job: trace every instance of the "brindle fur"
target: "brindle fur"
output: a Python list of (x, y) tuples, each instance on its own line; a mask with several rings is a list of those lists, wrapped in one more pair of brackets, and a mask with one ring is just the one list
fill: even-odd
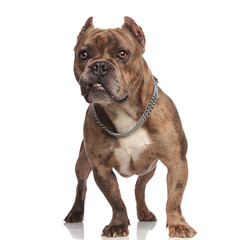
[[(188, 176), (188, 170), (186, 157), (187, 147), (187, 142), (177, 110), (171, 99), (159, 88), (159, 95), (157, 103), (147, 121), (141, 128), (151, 141), (148, 145), (144, 146), (136, 157), (131, 156), (125, 173), (121, 169), (122, 163), (116, 153), (121, 144), (119, 139), (109, 136), (98, 126), (93, 118), (90, 106), (87, 111), (84, 126), (84, 137), (76, 167), (76, 173), (78, 180), (76, 199), (72, 209), (65, 219), (66, 222), (83, 222), (86, 187), (86, 181), (92, 169), (96, 182), (113, 209), (113, 216), (111, 222), (103, 230), (102, 235), (109, 237), (124, 236), (128, 235), (129, 220), (127, 214), (126, 208), (121, 198), (120, 192), (113, 168), (123, 176), (128, 177), (134, 174), (138, 175), (135, 191), (137, 206), (137, 214), (140, 221), (156, 221), (156, 217), (148, 208), (145, 202), (145, 187), (154, 174), (157, 161), (161, 160), (168, 170), (167, 179), (168, 198), (166, 207), (168, 228), (170, 237), (193, 237), (197, 232), (182, 218), (181, 203)], [(153, 91), (153, 76), (146, 62), (142, 57), (145, 46), (145, 37), (140, 27), (130, 17), (125, 17), (124, 25), (120, 28), (103, 30), (95, 28), (90, 17), (79, 34), (75, 48), (75, 55), (74, 70), (75, 76), (81, 87), (82, 94), (88, 102), (95, 102), (96, 110), (102, 121), (110, 130), (117, 131), (116, 119), (120, 114), (124, 114), (132, 121), (136, 123), (146, 107)], [(111, 66), (106, 77), (102, 77), (101, 82), (113, 97), (108, 94), (101, 94), (89, 93), (89, 84), (95, 83), (93, 74), (89, 68), (97, 61), (104, 61)], [(129, 58), (125, 61), (120, 61), (116, 58), (117, 52), (126, 48), (129, 52)], [(84, 61), (78, 57), (81, 50), (86, 50), (91, 57)], [(124, 103), (120, 104), (115, 101), (121, 99), (128, 94), (128, 100)]]

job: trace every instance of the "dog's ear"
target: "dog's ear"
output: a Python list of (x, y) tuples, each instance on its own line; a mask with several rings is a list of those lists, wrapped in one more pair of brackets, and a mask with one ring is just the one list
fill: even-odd
[(131, 18), (126, 16), (124, 18), (124, 24), (121, 26), (126, 29), (127, 29), (131, 32), (141, 45), (142, 45), (143, 49), (145, 48), (146, 39), (141, 27), (137, 25), (135, 21)]
[(94, 28), (93, 21), (93, 17), (89, 17), (86, 22), (84, 26), (82, 28), (78, 36), (78, 40), (79, 38), (83, 33), (92, 28)]

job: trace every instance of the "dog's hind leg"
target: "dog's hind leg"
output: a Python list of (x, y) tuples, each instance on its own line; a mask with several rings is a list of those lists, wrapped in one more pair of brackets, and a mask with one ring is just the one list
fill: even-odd
[(71, 210), (64, 220), (65, 221), (69, 223), (81, 222), (83, 221), (84, 213), (84, 207), (86, 192), (87, 189), (86, 186), (87, 179), (92, 169), (89, 161), (88, 160), (84, 147), (84, 140), (81, 145), (79, 156), (76, 165), (75, 170), (78, 181), (78, 183), (76, 191), (76, 196), (75, 201)]
[(157, 221), (156, 217), (155, 216), (152, 212), (150, 212), (146, 204), (145, 199), (145, 191), (146, 185), (150, 179), (151, 179), (155, 172), (156, 167), (152, 170), (143, 176), (139, 176), (136, 183), (135, 190), (135, 195), (137, 206), (137, 211), (138, 219), (141, 221)]

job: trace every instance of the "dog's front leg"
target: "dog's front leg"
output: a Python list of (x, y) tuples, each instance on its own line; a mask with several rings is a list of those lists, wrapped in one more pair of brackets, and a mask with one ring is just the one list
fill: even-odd
[(71, 210), (67, 216), (66, 215), (65, 221), (69, 223), (82, 222), (84, 217), (84, 207), (86, 192), (87, 189), (86, 184), (89, 175), (91, 171), (91, 166), (86, 154), (84, 146), (84, 141), (82, 141), (82, 142), (78, 159), (76, 165), (75, 170), (78, 181), (78, 183), (76, 191), (76, 196), (75, 201)]
[(187, 223), (182, 215), (181, 208), (181, 203), (186, 184), (187, 183), (188, 173), (187, 161), (184, 159), (178, 158), (180, 159), (175, 159), (171, 161), (167, 164), (168, 169), (167, 182), (168, 188), (167, 213), (167, 223), (169, 230), (169, 236), (172, 237), (180, 237), (178, 238), (193, 237), (197, 232)]
[(93, 171), (94, 177), (97, 184), (100, 189), (103, 193), (110, 204), (112, 208), (113, 212), (113, 216), (111, 221), (109, 225), (105, 226), (104, 230), (103, 228), (102, 236), (111, 237), (123, 236), (127, 236), (129, 232), (128, 231), (129, 220), (127, 214), (126, 208), (122, 200), (117, 180), (115, 175), (111, 169), (100, 169), (94, 168)]

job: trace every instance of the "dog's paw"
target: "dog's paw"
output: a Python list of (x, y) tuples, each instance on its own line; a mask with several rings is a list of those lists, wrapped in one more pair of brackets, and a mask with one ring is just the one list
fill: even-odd
[(121, 236), (125, 237), (128, 236), (129, 232), (128, 230), (128, 226), (126, 225), (110, 225), (112, 224), (108, 225), (104, 228), (101, 236), (112, 237), (123, 237)]
[(191, 227), (186, 223), (187, 224), (180, 224), (167, 226), (169, 227), (169, 235), (172, 239), (174, 237), (181, 238), (190, 238), (194, 236), (197, 232)]
[(140, 211), (142, 212), (138, 213), (138, 217), (139, 221), (157, 221), (157, 219), (153, 213), (149, 211)]
[(69, 223), (73, 223), (82, 222), (83, 220), (83, 212), (80, 210), (71, 210), (64, 220), (65, 222)]

